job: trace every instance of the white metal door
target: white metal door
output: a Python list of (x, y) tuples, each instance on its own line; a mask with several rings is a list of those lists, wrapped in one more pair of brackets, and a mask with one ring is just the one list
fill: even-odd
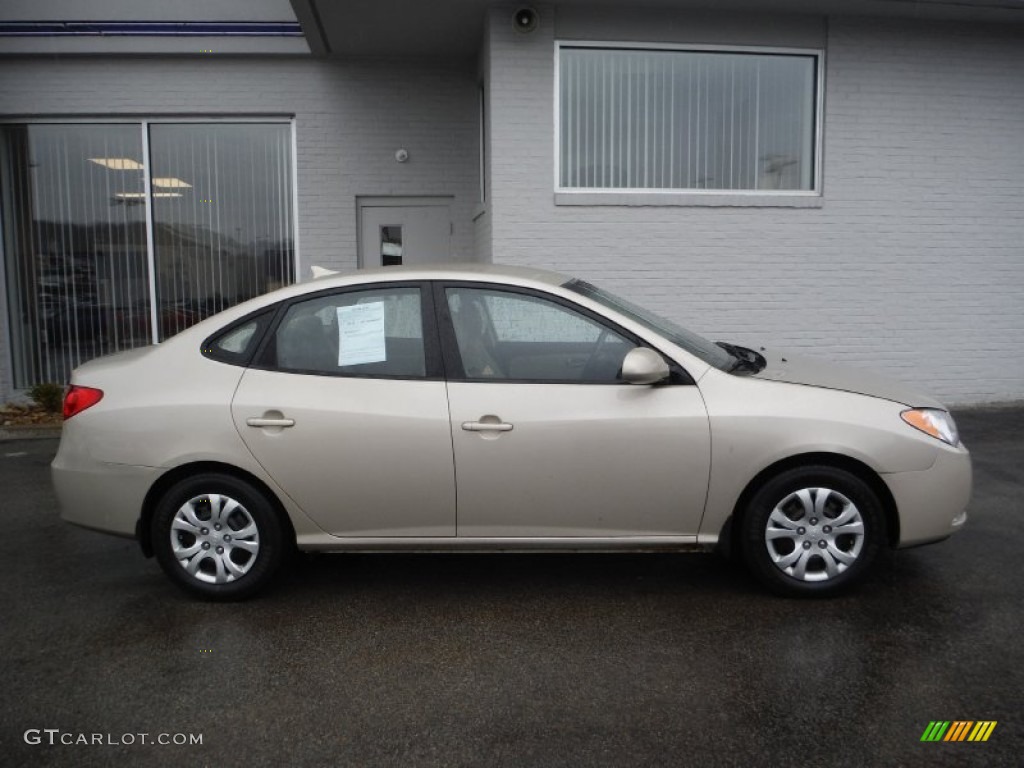
[(417, 203), (414, 199), (402, 199), (386, 200), (377, 198), (360, 203), (360, 266), (367, 267), (428, 264), (450, 260), (452, 227), (450, 199), (446, 198)]

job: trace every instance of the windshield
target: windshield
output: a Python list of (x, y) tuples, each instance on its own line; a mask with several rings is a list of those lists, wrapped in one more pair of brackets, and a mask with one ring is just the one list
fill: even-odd
[(580, 294), (626, 316), (658, 334), (709, 364), (722, 370), (730, 370), (736, 360), (732, 355), (720, 346), (684, 328), (641, 307), (579, 279), (572, 279), (562, 286)]

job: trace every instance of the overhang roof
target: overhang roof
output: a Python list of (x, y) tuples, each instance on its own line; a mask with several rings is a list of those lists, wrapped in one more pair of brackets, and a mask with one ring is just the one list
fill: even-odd
[(246, 55), (302, 55), (310, 52), (288, 0), (163, 0), (159, 2), (141, 2), (137, 0), (1, 0), (0, 5), (0, 55), (149, 55), (160, 54), (183, 55), (211, 54)]
[[(507, 0), (290, 0), (313, 54), (347, 57), (389, 57), (468, 59), (476, 55), (483, 37), (483, 26), (488, 6), (511, 6)], [(632, 11), (642, 7), (737, 11), (796, 13), (821, 16), (853, 15), (992, 22), (1006, 24), (1024, 24), (1024, 0), (629, 0), (617, 4)], [(555, 7), (616, 6), (608, 0), (558, 0), (547, 2), (524, 0), (523, 6)]]

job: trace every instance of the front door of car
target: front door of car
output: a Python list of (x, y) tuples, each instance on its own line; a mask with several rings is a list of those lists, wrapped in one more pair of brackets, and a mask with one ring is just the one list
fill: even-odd
[(546, 295), (500, 287), (453, 283), (438, 288), (435, 301), (440, 308), (449, 392), (458, 499), (458, 536), (463, 537), (551, 537), (696, 536), (706, 496), (710, 457), (710, 437), (707, 413), (697, 387), (683, 380), (654, 386), (629, 385), (620, 379), (622, 359), (640, 340), (575, 306)]
[(448, 408), (431, 298), (418, 284), (385, 283), (303, 297), (289, 305), (240, 383), (231, 406), (234, 423), (250, 452), (282, 489), (324, 530), (337, 536), (455, 536), (455, 490)]

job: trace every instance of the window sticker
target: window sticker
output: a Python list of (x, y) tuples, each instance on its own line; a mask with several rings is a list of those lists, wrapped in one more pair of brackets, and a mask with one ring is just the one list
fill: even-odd
[(336, 308), (339, 334), (338, 366), (348, 366), (386, 361), (385, 322), (385, 306), (383, 301)]

